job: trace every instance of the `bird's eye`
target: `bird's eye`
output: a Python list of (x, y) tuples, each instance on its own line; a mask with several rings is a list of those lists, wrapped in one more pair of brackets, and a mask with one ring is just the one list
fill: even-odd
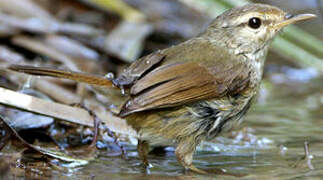
[(261, 26), (262, 22), (260, 18), (254, 17), (252, 18), (250, 18), (248, 23), (249, 27), (254, 28), (252, 29), (257, 29)]

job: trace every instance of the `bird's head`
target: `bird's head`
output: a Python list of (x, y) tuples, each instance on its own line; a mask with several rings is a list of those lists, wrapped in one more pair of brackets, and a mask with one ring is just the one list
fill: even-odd
[(226, 47), (237, 49), (242, 52), (236, 52), (239, 53), (243, 52), (250, 53), (255, 52), (262, 48), (265, 48), (278, 33), (281, 30), (288, 25), (293, 24), (297, 22), (317, 17), (312, 14), (307, 14), (293, 15), (289, 14), (278, 8), (274, 6), (262, 4), (249, 4), (244, 6), (230, 9), (219, 16), (213, 21), (205, 33), (207, 34), (216, 41), (221, 41)]

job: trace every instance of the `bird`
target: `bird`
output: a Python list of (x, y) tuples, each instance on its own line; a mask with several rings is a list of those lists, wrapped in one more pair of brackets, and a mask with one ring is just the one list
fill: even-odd
[(48, 76), (69, 79), (105, 88), (116, 87), (126, 91), (126, 97), (120, 110), (117, 115), (125, 119), (128, 125), (132, 126), (138, 133), (138, 142), (137, 149), (144, 166), (148, 167), (149, 163), (147, 156), (149, 152), (150, 146), (174, 146), (177, 160), (185, 169), (200, 173), (207, 173), (193, 165), (193, 155), (198, 145), (203, 141), (212, 139), (240, 124), (256, 98), (262, 78), (265, 60), (271, 43), (276, 35), (286, 26), (301, 21), (317, 17), (313, 14), (306, 14), (292, 15), (274, 6), (263, 4), (252, 3), (247, 5), (230, 9), (215, 18), (204, 32), (197, 36), (171, 47), (154, 52), (135, 61), (116, 78), (107, 78), (95, 75), (78, 72), (60, 70), (48, 68), (18, 65), (11, 65), (9, 69), (15, 71), (38, 76)]

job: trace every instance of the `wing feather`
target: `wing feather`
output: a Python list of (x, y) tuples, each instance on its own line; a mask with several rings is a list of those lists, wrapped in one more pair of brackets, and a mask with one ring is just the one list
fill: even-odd
[(131, 113), (151, 109), (167, 107), (171, 107), (203, 99), (221, 96), (226, 91), (226, 87), (220, 84), (218, 84), (214, 75), (210, 73), (208, 69), (194, 62), (192, 63), (188, 63), (168, 65), (160, 68), (141, 79), (132, 87), (131, 92), (135, 97), (128, 101), (123, 108), (120, 115), (124, 116)]
[[(156, 58), (159, 62), (157, 66), (151, 67), (134, 80), (130, 89), (130, 97), (123, 106), (120, 112), (120, 116), (126, 116), (132, 113), (148, 110), (178, 106), (199, 101), (204, 99), (219, 98), (234, 93), (238, 93), (248, 87), (249, 81), (249, 68), (246, 67), (246, 63), (242, 63), (236, 56), (233, 56), (225, 50), (210, 43), (210, 41), (201, 39), (194, 39), (171, 48), (166, 49), (160, 52), (163, 62), (160, 61), (161, 58)], [(230, 63), (225, 62), (230, 60)]]

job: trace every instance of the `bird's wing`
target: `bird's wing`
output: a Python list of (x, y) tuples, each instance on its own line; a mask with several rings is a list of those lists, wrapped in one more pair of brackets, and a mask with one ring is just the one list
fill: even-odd
[[(133, 84), (130, 90), (131, 98), (125, 103), (120, 113), (121, 116), (125, 116), (135, 112), (161, 108), (172, 107), (189, 103), (204, 99), (208, 99), (225, 96), (229, 93), (237, 93), (245, 88), (249, 82), (249, 73), (242, 63), (237, 63), (237, 61), (233, 61), (230, 65), (227, 65), (216, 58), (222, 56), (211, 56), (204, 54), (205, 59), (197, 60), (198, 56), (193, 57), (195, 53), (208, 53), (208, 50), (204, 51), (202, 47), (201, 49), (191, 50), (196, 52), (191, 52), (193, 56), (188, 56), (190, 60), (182, 61), (178, 61), (176, 58), (180, 56), (175, 56), (171, 53), (165, 52), (166, 56), (164, 60), (165, 63), (147, 73)], [(211, 58), (215, 58), (213, 60), (208, 60)]]
[(160, 53), (161, 52), (156, 52), (141, 58), (134, 62), (126, 69), (124, 71), (119, 77), (113, 80), (113, 82), (116, 86), (120, 87), (127, 86), (131, 85), (145, 73), (153, 67), (160, 63), (165, 57), (166, 56)]

